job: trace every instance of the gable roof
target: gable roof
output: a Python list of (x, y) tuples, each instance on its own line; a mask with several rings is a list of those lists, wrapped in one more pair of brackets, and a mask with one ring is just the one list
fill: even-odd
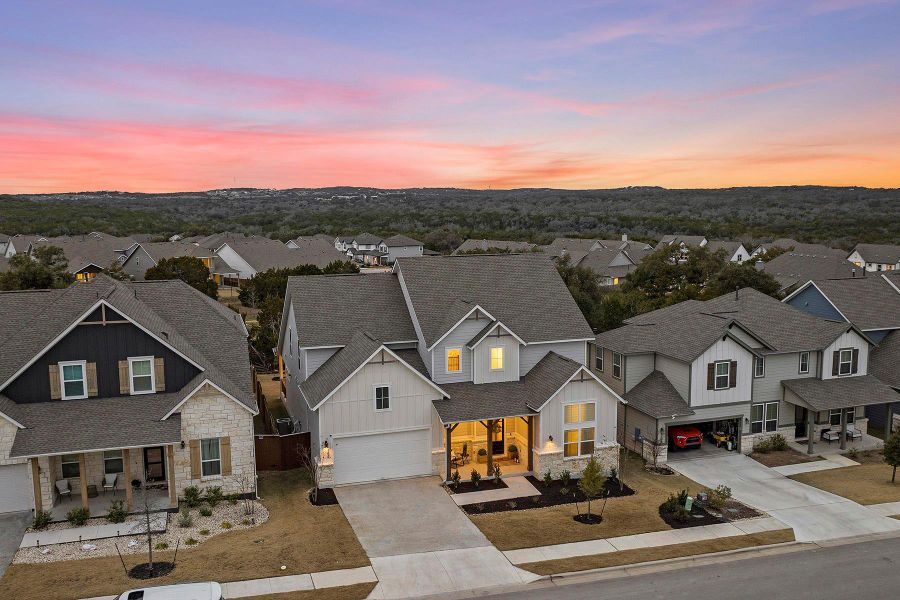
[(389, 247), (419, 246), (423, 246), (423, 243), (410, 237), (400, 234), (385, 238), (387, 239), (381, 240)]
[(595, 238), (585, 239), (587, 238), (573, 238), (557, 237), (550, 244), (543, 247), (545, 252), (551, 253), (558, 256), (564, 253), (586, 253), (598, 248), (605, 248), (604, 244), (599, 240)]
[(830, 247), (823, 244), (807, 243), (800, 242), (791, 238), (779, 238), (769, 242), (761, 243), (761, 247), (766, 249), (776, 247), (782, 248), (787, 250), (792, 248), (794, 253), (803, 254), (809, 254), (823, 256), (831, 255), (845, 258), (847, 254), (846, 251)]
[(511, 254), (397, 258), (395, 269), (403, 280), (426, 344), (430, 348), (473, 308), (479, 306), (514, 332), (528, 344), (553, 341), (593, 339), (593, 333), (549, 256), (531, 253), (520, 255)]
[[(374, 337), (387, 343), (416, 340), (417, 336), (410, 317), (397, 276), (391, 273), (295, 276), (288, 278), (286, 297), (293, 307), (299, 347), (340, 346), (348, 344), (356, 332), (366, 330)], [(345, 311), (334, 307), (350, 307)]]
[(321, 268), (336, 260), (346, 260), (346, 256), (331, 246), (319, 241), (306, 240), (298, 243), (299, 248), (293, 249), (288, 247), (280, 241), (267, 238), (254, 236), (252, 237), (234, 238), (224, 242), (256, 271), (261, 272), (274, 268), (290, 268), (310, 264)]
[(854, 251), (858, 252), (865, 262), (873, 263), (894, 264), (900, 263), (900, 246), (884, 244), (869, 244), (861, 243), (854, 246)]
[(707, 238), (701, 235), (664, 235), (655, 248), (658, 249), (667, 246), (683, 244), (686, 246), (692, 246), (699, 247)]
[(819, 411), (877, 404), (885, 404), (897, 401), (897, 392), (872, 375), (857, 376), (822, 379), (811, 377), (786, 380), (782, 380), (782, 386), (796, 395), (814, 410)]
[(672, 418), (678, 416), (685, 416), (694, 414), (694, 412), (680, 395), (666, 376), (660, 371), (654, 370), (624, 395), (625, 400), (629, 405), (654, 418)]
[(890, 333), (882, 339), (877, 348), (872, 349), (869, 356), (868, 373), (875, 376), (884, 383), (900, 391), (900, 329)]
[(140, 245), (151, 257), (156, 262), (165, 259), (180, 257), (212, 258), (215, 254), (214, 251), (201, 246), (181, 241), (173, 242), (145, 242)]
[(359, 245), (375, 245), (379, 244), (382, 240), (382, 238), (366, 232), (353, 236), (353, 240)]
[(86, 235), (84, 236), (61, 236), (39, 241), (35, 241), (30, 244), (32, 250), (44, 246), (53, 246), (61, 248), (68, 262), (68, 271), (73, 274), (81, 271), (91, 265), (104, 269), (109, 267), (137, 244), (132, 238), (117, 238), (109, 236)]
[(711, 252), (715, 252), (721, 249), (725, 250), (730, 256), (737, 252), (743, 245), (740, 241), (719, 240), (708, 241), (706, 246)]
[(838, 279), (827, 279), (811, 281), (803, 289), (813, 284), (845, 318), (862, 330), (871, 330), (900, 328), (900, 294), (885, 278), (872, 274), (863, 276)]
[(840, 254), (810, 254), (794, 251), (786, 252), (763, 264), (763, 270), (774, 277), (783, 289), (811, 280), (851, 277), (858, 268), (854, 264), (849, 262)]
[(492, 249), (513, 252), (532, 252), (537, 246), (535, 244), (528, 242), (505, 240), (473, 239), (466, 239), (460, 246), (453, 251), (453, 255), (474, 251), (486, 252)]
[[(623, 250), (617, 249), (600, 248), (589, 252), (577, 262), (577, 266), (589, 269), (602, 276), (615, 277), (623, 277), (633, 270), (636, 266), (629, 254)], [(610, 263), (622, 255), (628, 262), (628, 264), (611, 266)]]

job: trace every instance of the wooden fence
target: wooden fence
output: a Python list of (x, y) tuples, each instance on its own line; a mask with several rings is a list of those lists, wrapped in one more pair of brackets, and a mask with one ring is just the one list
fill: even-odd
[(297, 468), (301, 466), (300, 456), (302, 451), (308, 452), (310, 445), (310, 433), (306, 432), (283, 435), (272, 434), (260, 435), (255, 436), (256, 467), (258, 471), (279, 471)]

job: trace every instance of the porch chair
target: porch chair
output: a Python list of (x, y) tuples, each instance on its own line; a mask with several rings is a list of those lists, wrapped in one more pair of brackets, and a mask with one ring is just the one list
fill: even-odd
[(468, 445), (467, 443), (464, 443), (461, 452), (458, 454), (454, 454), (451, 459), (451, 466), (457, 468), (464, 465), (469, 462)]
[(118, 474), (105, 474), (104, 477), (102, 486), (104, 495), (106, 491), (111, 489), (115, 496), (116, 488), (117, 484)]
[(824, 440), (829, 442), (829, 444), (834, 441), (839, 441), (841, 433), (839, 429), (826, 429), (821, 432), (821, 438)]
[(57, 493), (60, 498), (65, 497), (71, 497), (71, 489), (68, 480), (63, 479), (55, 482)]
[(863, 435), (861, 431), (857, 429), (854, 424), (847, 424), (847, 432), (846, 434), (848, 439), (853, 440), (862, 439)]

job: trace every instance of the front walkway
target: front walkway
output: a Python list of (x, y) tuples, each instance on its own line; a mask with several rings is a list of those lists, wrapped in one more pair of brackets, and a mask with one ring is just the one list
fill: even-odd
[(809, 462), (792, 464), (776, 467), (772, 467), (772, 470), (789, 477), (797, 474), (821, 471), (850, 466), (857, 466), (859, 463), (839, 454), (831, 454), (821, 460)]
[[(137, 521), (129, 521), (121, 523), (104, 523), (80, 527), (72, 527), (29, 532), (24, 535), (19, 547), (24, 548), (94, 540), (125, 536), (145, 534), (147, 530), (145, 521), (142, 519)], [(150, 529), (152, 533), (162, 533), (167, 530), (168, 518), (168, 512), (155, 512), (150, 515)]]
[(484, 489), (479, 491), (456, 494), (450, 496), (459, 507), (478, 503), (535, 496), (541, 495), (539, 491), (523, 476), (500, 477), (507, 484), (507, 488), (495, 489), (489, 480), (482, 484)]
[(900, 531), (900, 521), (883, 517), (856, 502), (793, 480), (745, 456), (733, 454), (726, 456), (670, 463), (672, 468), (689, 478), (709, 488), (724, 484), (731, 488), (734, 499), (767, 513), (793, 528), (797, 541), (815, 541), (895, 531)]
[(489, 586), (516, 585), (533, 581), (538, 577), (515, 567), (495, 548), (463, 513), (442, 487), (438, 478), (429, 477), (340, 487), (335, 489), (340, 505), (370, 560), (379, 582), (370, 598), (397, 598), (457, 592)]

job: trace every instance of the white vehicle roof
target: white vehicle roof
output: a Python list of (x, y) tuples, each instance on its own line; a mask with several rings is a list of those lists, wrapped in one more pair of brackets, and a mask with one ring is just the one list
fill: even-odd
[(222, 596), (221, 586), (215, 582), (205, 582), (201, 583), (178, 584), (143, 588), (128, 591), (118, 596), (116, 600), (220, 600)]

